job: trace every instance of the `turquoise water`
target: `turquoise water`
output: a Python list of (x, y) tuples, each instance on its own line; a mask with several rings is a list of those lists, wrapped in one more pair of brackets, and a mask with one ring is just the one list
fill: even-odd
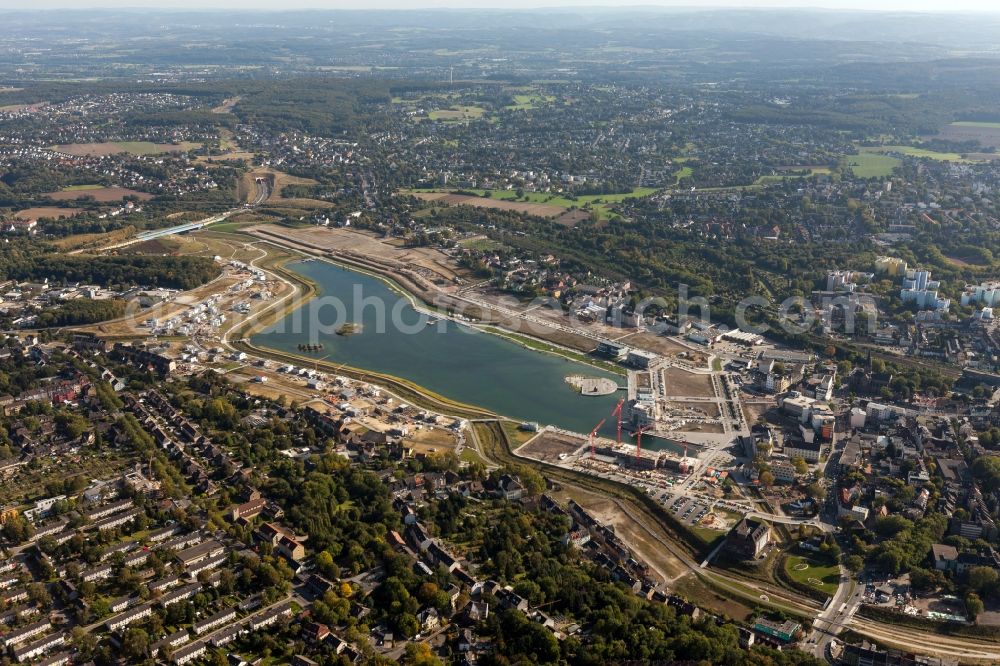
[[(530, 350), (503, 338), (446, 320), (439, 320), (415, 310), (406, 299), (381, 280), (322, 261), (289, 263), (288, 268), (317, 283), (322, 295), (253, 338), (253, 344), (299, 354), (298, 344), (323, 343), (323, 350), (316, 357), (407, 379), (453, 400), (476, 405), (520, 421), (533, 421), (587, 434), (602, 419), (608, 418), (602, 434), (614, 436), (612, 411), (624, 392), (598, 397), (583, 397), (564, 380), (569, 374), (608, 377), (621, 384), (625, 378), (557, 356)], [(345, 322), (361, 323), (360, 333), (337, 336), (336, 329)]]

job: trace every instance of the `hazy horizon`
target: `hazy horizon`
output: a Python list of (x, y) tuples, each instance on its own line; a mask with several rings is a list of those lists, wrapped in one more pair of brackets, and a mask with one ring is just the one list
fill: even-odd
[(767, 9), (916, 12), (978, 13), (982, 12), (997, 13), (1000, 9), (993, 1), (981, 0), (775, 0), (713, 0), (710, 4), (700, 5), (688, 0), (542, 0), (363, 0), (288, 0), (277, 7), (270, 0), (158, 0), (154, 3), (140, 0), (37, 0), (25, 8), (23, 0), (0, 0), (0, 10), (101, 9), (150, 9), (275, 11), (339, 9), (362, 10), (477, 9), (518, 10), (565, 8), (621, 8), (640, 9), (673, 8), (699, 10), (728, 9)]

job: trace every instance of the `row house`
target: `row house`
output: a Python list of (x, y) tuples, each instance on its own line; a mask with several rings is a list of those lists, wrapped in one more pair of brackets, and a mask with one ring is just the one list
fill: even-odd
[(123, 629), (131, 624), (139, 621), (152, 614), (152, 603), (146, 603), (108, 619), (105, 623), (105, 628), (110, 632), (114, 632)]
[(25, 663), (45, 654), (53, 648), (62, 645), (66, 642), (66, 633), (55, 633), (37, 640), (29, 644), (17, 648), (12, 651), (14, 659), (19, 663)]

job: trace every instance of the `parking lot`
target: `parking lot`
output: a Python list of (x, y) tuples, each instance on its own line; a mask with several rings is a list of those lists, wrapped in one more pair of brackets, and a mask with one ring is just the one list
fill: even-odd
[(703, 499), (686, 497), (682, 495), (678, 496), (666, 493), (658, 498), (661, 503), (673, 513), (682, 522), (686, 524), (697, 524), (711, 509), (711, 505), (709, 501)]

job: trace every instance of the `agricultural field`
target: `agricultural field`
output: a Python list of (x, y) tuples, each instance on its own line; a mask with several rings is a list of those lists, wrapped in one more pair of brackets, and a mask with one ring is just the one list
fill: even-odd
[(979, 142), (982, 146), (1000, 147), (1000, 122), (958, 121), (945, 126), (938, 133), (937, 138), (955, 141), (967, 141), (974, 140)]
[(479, 119), (485, 114), (485, 109), (477, 106), (459, 105), (454, 105), (448, 108), (432, 111), (428, 113), (428, 118), (433, 121), (456, 122), (462, 122)]
[(891, 175), (894, 169), (902, 163), (899, 159), (891, 156), (872, 152), (863, 152), (847, 156), (844, 159), (845, 166), (851, 170), (855, 176), (860, 178), (887, 177)]
[(50, 150), (75, 156), (103, 156), (124, 153), (129, 153), (135, 155), (152, 155), (173, 152), (186, 152), (201, 147), (202, 143), (182, 142), (175, 144), (160, 144), (142, 141), (132, 141), (130, 142), (77, 143), (51, 146)]
[(426, 201), (448, 205), (465, 205), (482, 208), (490, 208), (504, 210), (510, 210), (543, 217), (555, 217), (565, 212), (565, 208), (557, 205), (525, 202), (465, 195), (454, 194), (446, 192), (418, 192), (413, 195)]
[(153, 198), (152, 194), (121, 187), (105, 187), (98, 185), (82, 185), (67, 187), (61, 191), (47, 193), (43, 196), (59, 201), (74, 200), (86, 198), (92, 198), (96, 201), (103, 202), (119, 201), (126, 197), (134, 197), (141, 200), (148, 200)]
[(52, 219), (59, 219), (72, 217), (82, 212), (80, 208), (63, 208), (62, 207), (34, 207), (21, 210), (14, 213), (14, 218), (24, 220), (49, 218)]

